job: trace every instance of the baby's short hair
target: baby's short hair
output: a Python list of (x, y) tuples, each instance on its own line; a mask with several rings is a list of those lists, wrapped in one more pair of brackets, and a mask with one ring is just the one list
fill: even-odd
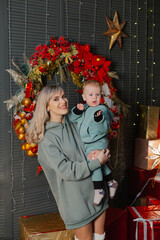
[(93, 79), (85, 81), (84, 81), (82, 89), (84, 90), (86, 86), (91, 85), (93, 85), (97, 87), (100, 87), (101, 90), (101, 86), (100, 83), (95, 80), (91, 80)]

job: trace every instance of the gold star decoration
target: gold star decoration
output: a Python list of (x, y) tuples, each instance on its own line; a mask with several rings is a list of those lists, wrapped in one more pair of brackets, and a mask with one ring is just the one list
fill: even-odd
[(123, 34), (122, 30), (124, 27), (127, 21), (124, 21), (124, 22), (120, 24), (119, 21), (117, 11), (115, 11), (115, 14), (112, 22), (107, 16), (106, 18), (107, 24), (108, 22), (109, 30), (107, 32), (103, 33), (103, 35), (110, 36), (111, 38), (110, 42), (109, 49), (111, 49), (114, 43), (117, 42), (122, 50), (122, 38), (124, 38), (128, 37), (124, 32)]

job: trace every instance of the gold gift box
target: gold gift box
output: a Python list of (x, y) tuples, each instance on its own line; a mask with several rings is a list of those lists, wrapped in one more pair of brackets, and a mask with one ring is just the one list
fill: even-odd
[[(160, 139), (153, 140), (149, 140), (138, 138), (136, 138), (135, 143), (135, 153), (134, 166), (139, 168), (147, 170), (151, 170), (154, 162), (155, 162), (156, 158), (156, 156), (154, 154), (152, 150), (153, 149), (158, 149), (158, 147), (160, 144)], [(147, 158), (149, 156), (153, 156), (152, 160)], [(158, 168), (158, 165), (155, 167)], [(160, 158), (160, 155), (159, 156)]]
[(73, 240), (74, 238), (74, 234), (73, 230), (66, 230), (63, 220), (61, 218), (59, 213), (49, 213), (47, 214), (36, 215), (30, 216), (26, 216), (19, 218), (19, 220), (20, 240), (69, 240)]
[(159, 121), (159, 106), (150, 106), (140, 105), (140, 114), (139, 129), (139, 133), (138, 137), (140, 138), (149, 139), (147, 140), (157, 139), (158, 119)]

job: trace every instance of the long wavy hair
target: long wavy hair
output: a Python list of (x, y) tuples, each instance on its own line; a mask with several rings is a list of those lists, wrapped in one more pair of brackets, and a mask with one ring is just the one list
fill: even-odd
[(41, 91), (38, 97), (38, 98), (35, 111), (33, 115), (33, 117), (30, 123), (26, 133), (26, 138), (27, 142), (36, 144), (41, 141), (44, 137), (44, 132), (46, 123), (49, 121), (50, 117), (49, 113), (47, 110), (48, 104), (50, 100), (57, 92), (60, 93), (64, 91), (62, 87), (60, 86), (45, 86)]

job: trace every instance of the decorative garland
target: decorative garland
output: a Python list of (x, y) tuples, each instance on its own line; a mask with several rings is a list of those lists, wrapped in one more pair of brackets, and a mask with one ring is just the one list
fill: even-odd
[[(75, 85), (81, 87), (84, 81), (91, 79), (99, 82), (102, 86), (103, 93), (102, 102), (107, 105), (110, 110), (115, 114), (111, 126), (111, 130), (109, 134), (109, 138), (116, 138), (119, 125), (119, 121), (123, 116), (122, 112), (125, 112), (125, 106), (116, 96), (116, 90), (113, 86), (111, 81), (113, 77), (119, 79), (115, 72), (108, 71), (112, 61), (107, 61), (105, 57), (94, 54), (90, 52), (90, 46), (87, 44), (82, 46), (80, 43), (70, 42), (63, 37), (60, 37), (58, 41), (53, 37), (51, 37), (50, 42), (47, 44), (37, 46), (34, 53), (29, 60), (25, 58), (25, 63), (21, 69), (13, 62), (14, 66), (19, 70), (17, 72), (11, 69), (7, 70), (12, 76), (14, 80), (22, 89), (5, 102), (8, 110), (14, 106), (15, 108), (13, 119), (13, 125), (15, 132), (20, 140), (23, 141), (21, 148), (26, 152), (28, 156), (37, 156), (37, 145), (27, 143), (25, 137), (25, 133), (34, 112), (38, 95), (42, 88), (47, 85), (47, 79), (53, 80), (53, 76), (56, 72), (60, 74), (61, 83), (67, 82), (70, 74)], [(37, 174), (41, 169), (39, 167)]]

